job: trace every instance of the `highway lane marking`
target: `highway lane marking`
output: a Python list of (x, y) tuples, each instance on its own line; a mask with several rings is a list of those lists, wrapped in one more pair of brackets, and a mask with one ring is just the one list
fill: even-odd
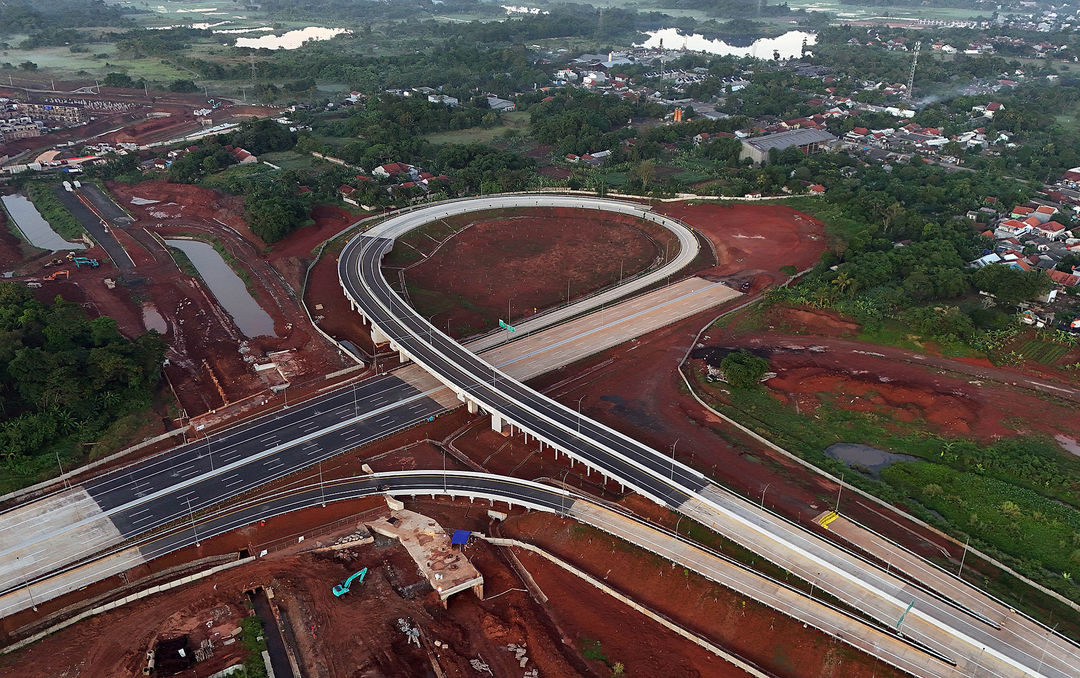
[(234, 475), (227, 478), (224, 483), (225, 487), (230, 487), (244, 482), (244, 479), (238, 475)]
[[(286, 417), (300, 420), (311, 418), (311, 412), (319, 413), (318, 408), (333, 402), (346, 394), (344, 390), (319, 396), (296, 405), (296, 409), (283, 416), (281, 412), (268, 413), (255, 418), (246, 426), (241, 424), (209, 436), (211, 443), (223, 443), (239, 436), (245, 437), (240, 444), (249, 443), (253, 432)], [(177, 450), (181, 456), (189, 453), (197, 446), (206, 444), (204, 440), (193, 440), (169, 451), (142, 461), (138, 470), (148, 477), (168, 472), (177, 462)], [(108, 475), (93, 479), (83, 486), (88, 492), (97, 492), (102, 494), (124, 488), (127, 483), (119, 483), (126, 477), (130, 478), (135, 469), (127, 468), (113, 477)], [(383, 381), (400, 381), (391, 375), (379, 375), (373, 378), (370, 385), (375, 385)], [(290, 422), (285, 422), (274, 430), (286, 429)], [(296, 415), (308, 415), (301, 418)], [(149, 471), (165, 466), (159, 470)]]

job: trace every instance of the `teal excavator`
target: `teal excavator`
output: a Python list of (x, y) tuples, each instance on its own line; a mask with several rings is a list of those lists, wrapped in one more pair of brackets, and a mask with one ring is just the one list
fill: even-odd
[(351, 585), (355, 580), (359, 579), (358, 583), (362, 583), (368, 571), (366, 567), (334, 586), (332, 592), (337, 597), (341, 597), (350, 592)]

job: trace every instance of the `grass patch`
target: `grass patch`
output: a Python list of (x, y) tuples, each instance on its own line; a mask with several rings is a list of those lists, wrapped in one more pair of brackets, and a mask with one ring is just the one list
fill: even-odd
[[(1074, 479), (1080, 476), (1080, 459), (1061, 450), (1052, 440), (1031, 436), (1003, 438), (985, 446), (966, 439), (946, 439), (926, 432), (924, 421), (898, 422), (887, 412), (854, 412), (834, 405), (835, 394), (822, 394), (820, 406), (811, 415), (803, 416), (771, 396), (765, 388), (740, 389), (725, 397), (714, 397), (715, 389), (696, 373), (698, 391), (716, 408), (749, 428), (834, 475), (844, 474), (847, 481), (892, 503), (907, 504), (916, 516), (972, 541), (1025, 576), (1080, 601), (1080, 590), (1061, 574), (1080, 567), (1080, 488)], [(918, 457), (923, 461), (895, 465), (884, 470), (879, 481), (825, 455), (823, 449), (836, 442), (860, 443)], [(1027, 588), (1018, 582), (1006, 594), (1013, 599)]]
[(264, 627), (260, 618), (256, 616), (250, 616), (241, 620), (242, 636), (242, 642), (248, 654), (243, 664), (242, 678), (268, 678), (266, 667), (262, 654), (267, 648), (264, 633)]
[(272, 164), (279, 167), (283, 170), (306, 169), (314, 167), (317, 162), (326, 162), (324, 161), (319, 161), (309, 154), (304, 154), (293, 151), (276, 152), (264, 153), (259, 156), (260, 161)]
[(490, 127), (475, 127), (459, 130), (451, 130), (433, 133), (426, 135), (426, 139), (433, 144), (437, 145), (448, 144), (460, 144), (465, 145), (477, 143), (484, 144), (490, 144), (509, 132), (524, 132), (528, 129), (529, 113), (521, 111), (513, 111), (500, 114), (500, 124)]
[(43, 218), (49, 223), (50, 227), (62, 237), (68, 240), (80, 240), (86, 232), (79, 220), (65, 207), (54, 193), (54, 189), (60, 184), (49, 182), (34, 181), (25, 184), (25, 190), (29, 198)]
[(177, 265), (181, 272), (193, 278), (201, 279), (198, 270), (186, 254), (181, 249), (168, 245), (164, 245)]
[(893, 465), (883, 471), (882, 477), (905, 492), (908, 497), (938, 512), (955, 525), (962, 526), (999, 550), (1037, 562), (1054, 571), (1062, 573), (1080, 572), (1080, 511), (1027, 489), (993, 478), (971, 473), (961, 473), (943, 465), (925, 462), (906, 462)]

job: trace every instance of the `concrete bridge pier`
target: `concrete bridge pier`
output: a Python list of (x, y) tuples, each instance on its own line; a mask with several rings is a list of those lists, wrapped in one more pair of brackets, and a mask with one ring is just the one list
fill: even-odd
[(390, 339), (375, 326), (373, 324), (371, 330), (371, 335), (373, 343), (377, 345), (387, 343)]

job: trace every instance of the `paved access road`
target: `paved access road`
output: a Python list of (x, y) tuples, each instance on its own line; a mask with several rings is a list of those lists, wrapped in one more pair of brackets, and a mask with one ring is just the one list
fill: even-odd
[[(624, 483), (648, 497), (725, 532), (767, 558), (798, 573), (887, 626), (897, 625), (905, 635), (958, 665), (957, 670), (968, 674), (1072, 676), (1080, 662), (1080, 649), (1030, 620), (1019, 619), (1007, 629), (999, 628), (927, 589), (910, 585), (874, 565), (709, 483), (702, 475), (535, 392), (499, 371), (442, 333), (398, 298), (381, 274), (380, 262), (393, 245), (393, 237), (426, 221), (427, 208), (391, 219), (350, 241), (339, 258), (339, 274), (350, 301), (394, 347), (432, 373), (451, 388), (492, 415), (493, 427), (515, 426)], [(543, 195), (537, 204), (560, 207), (590, 206), (589, 199)], [(474, 210), (513, 205), (513, 200), (492, 202), (473, 200)], [(445, 216), (446, 206), (437, 206), (430, 213)], [(533, 197), (517, 196), (520, 205), (529, 205)], [(459, 203), (449, 206), (458, 211), (470, 211)]]
[(80, 222), (95, 241), (102, 246), (119, 270), (129, 270), (134, 268), (134, 264), (130, 257), (113, 235), (109, 231), (107, 225), (83, 203), (75, 193), (67, 191), (61, 186), (56, 186), (54, 190), (55, 195), (61, 202)]

